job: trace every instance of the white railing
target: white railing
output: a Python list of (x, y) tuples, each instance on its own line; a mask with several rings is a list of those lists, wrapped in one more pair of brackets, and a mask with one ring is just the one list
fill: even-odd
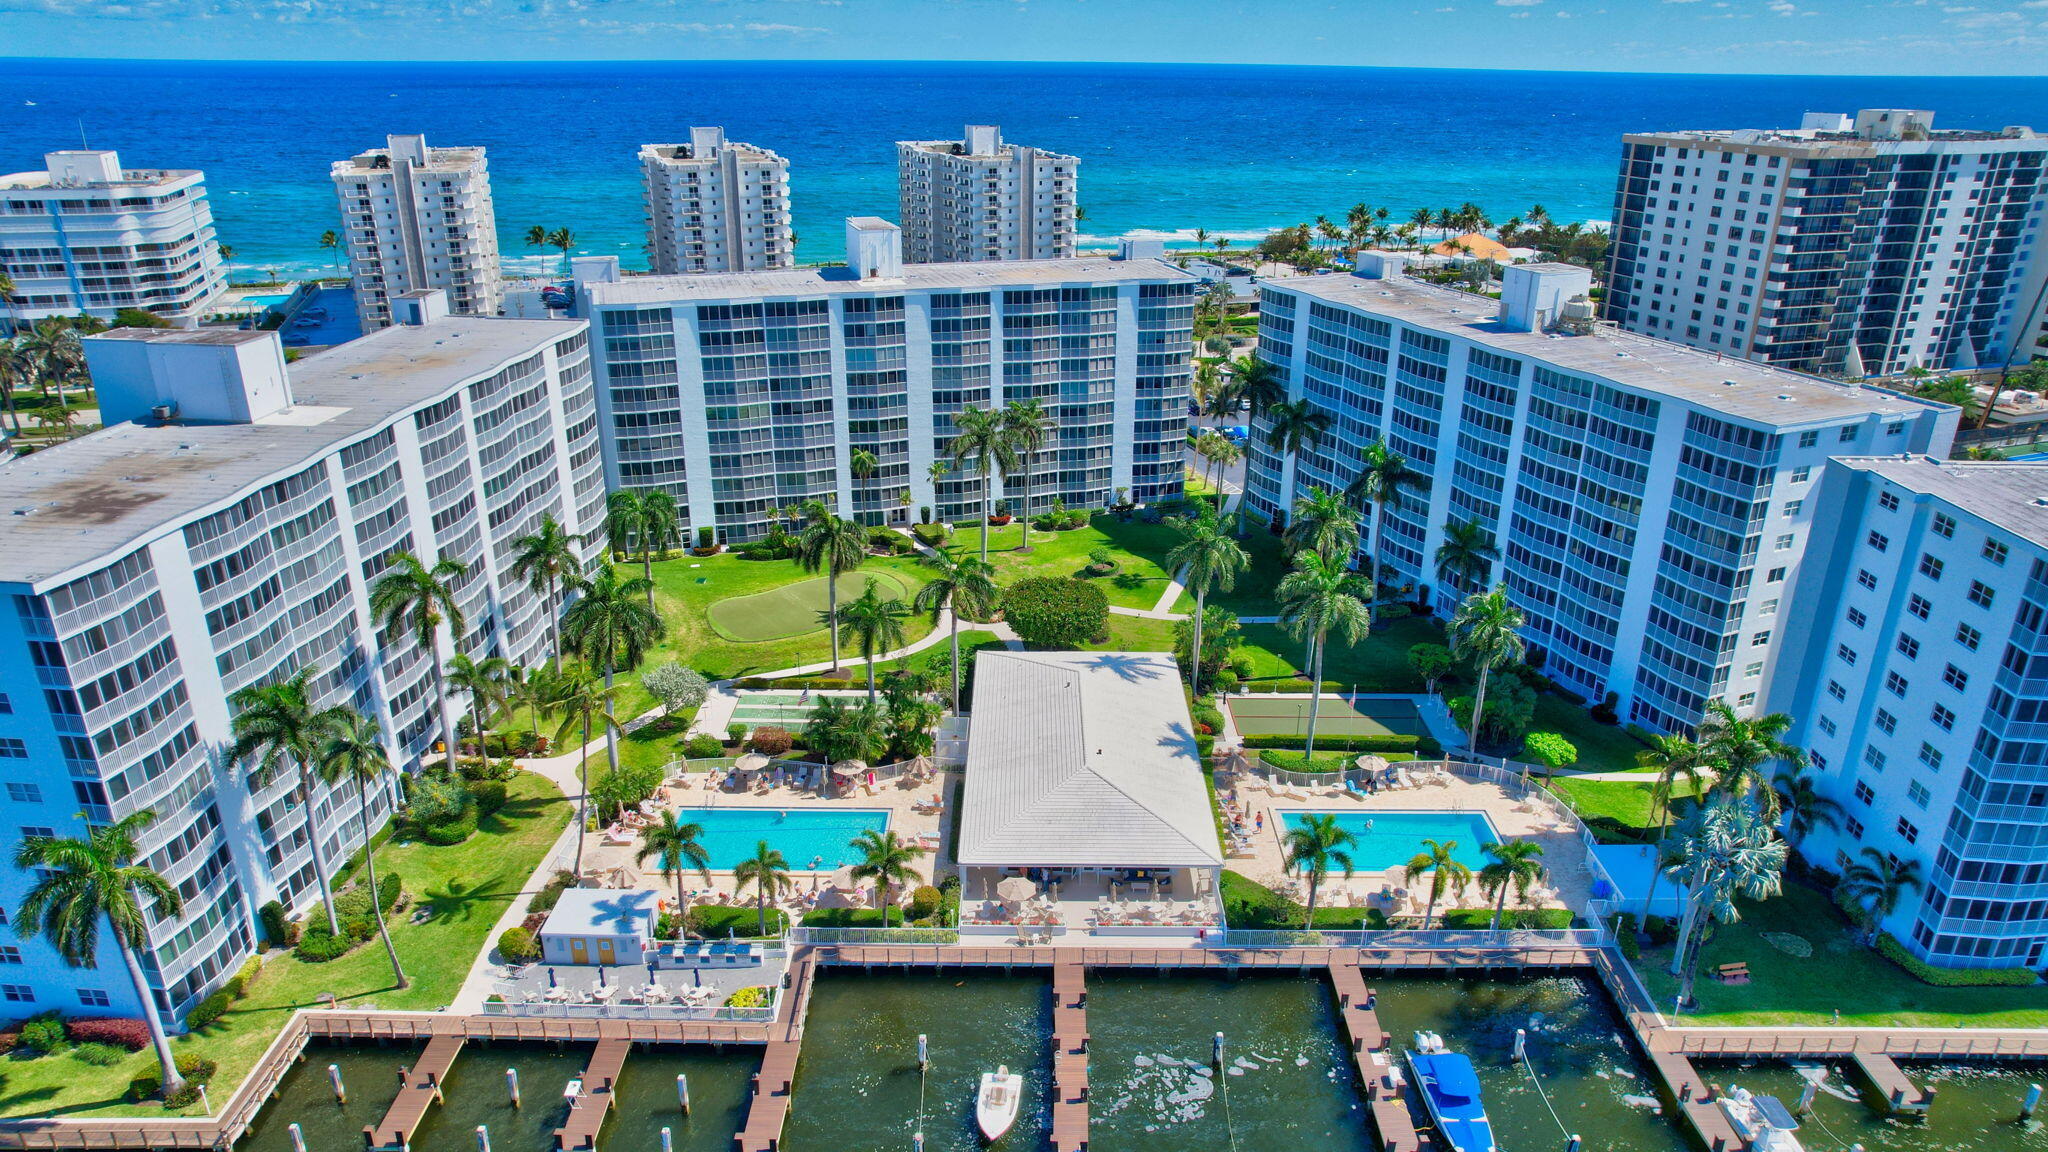
[(1336, 947), (1394, 951), (1525, 950), (1551, 948), (1598, 948), (1607, 944), (1607, 933), (1598, 927), (1573, 929), (1433, 930), (1238, 930), (1212, 931), (1203, 938), (1203, 947), (1215, 948)]
[(574, 1004), (491, 1001), (484, 1004), (484, 1015), (525, 1018), (760, 1023), (772, 1022), (776, 1012), (775, 1006), (752, 1008), (619, 1003), (611, 1004)]
[(959, 944), (960, 932), (949, 928), (851, 928), (795, 927), (789, 930), (787, 938), (792, 945), (918, 945), (935, 946)]

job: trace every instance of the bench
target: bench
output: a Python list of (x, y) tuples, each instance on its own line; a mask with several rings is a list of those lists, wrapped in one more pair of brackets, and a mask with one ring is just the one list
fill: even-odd
[(1738, 985), (1749, 983), (1750, 973), (1746, 964), (1740, 962), (1720, 965), (1715, 970), (1715, 977), (1725, 984)]

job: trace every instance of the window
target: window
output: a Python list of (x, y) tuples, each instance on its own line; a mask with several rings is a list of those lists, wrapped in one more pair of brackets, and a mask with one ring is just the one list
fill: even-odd
[(28, 985), (10, 984), (0, 984), (0, 999), (13, 1002), (32, 1002), (35, 998), (34, 989)]
[(1889, 537), (1874, 530), (1868, 533), (1866, 541), (1869, 546), (1880, 552), (1888, 551), (1889, 543)]
[(1941, 578), (1944, 567), (1944, 562), (1930, 554), (1923, 553), (1918, 565), (1918, 571), (1931, 580), (1937, 580)]
[(18, 738), (6, 737), (0, 739), (0, 758), (27, 758), (28, 753), (24, 741)]
[(1929, 743), (1923, 741), (1919, 749), (1918, 758), (1922, 764), (1935, 771), (1939, 771), (1942, 765), (1944, 757), (1942, 752)]
[(1838, 681), (1828, 680), (1826, 690), (1830, 696), (1838, 701), (1844, 700), (1846, 696), (1846, 690)]
[(5, 787), (10, 801), (25, 803), (40, 803), (42, 798), (39, 786), (33, 783), (23, 782), (8, 782)]
[(1783, 567), (1777, 567), (1768, 570), (1767, 577), (1767, 583), (1775, 583), (1782, 582), (1785, 577), (1787, 569)]
[(1862, 757), (1863, 763), (1875, 771), (1882, 772), (1886, 766), (1887, 758), (1883, 752), (1873, 746), (1866, 746)]
[(1742, 693), (1736, 701), (1737, 707), (1748, 707), (1754, 705), (1756, 698), (1756, 693), (1753, 691)]
[(1888, 735), (1894, 732), (1896, 724), (1896, 717), (1885, 708), (1877, 708), (1875, 715), (1875, 726)]
[(1854, 794), (1857, 800), (1867, 805), (1872, 805), (1874, 801), (1874, 790), (1865, 782), (1859, 780), (1854, 789)]
[(1908, 798), (1917, 806), (1923, 809), (1927, 808), (1931, 795), (1929, 790), (1922, 783), (1915, 781), (1910, 786), (1908, 792)]
[[(1791, 474), (1791, 481), (1794, 483), (1804, 483), (1808, 481), (1810, 477), (1811, 470), (1810, 466), (1802, 466), (1793, 470)], [(1813, 446), (1808, 443), (1801, 446)]]
[(1867, 622), (1867, 616), (1860, 609), (1850, 608), (1847, 613), (1846, 617), (1849, 623), (1858, 628), (1863, 628)]
[(1809, 448), (1817, 446), (1819, 438), (1818, 430), (1801, 432), (1798, 443), (1800, 448)]
[(1902, 816), (1897, 822), (1896, 829), (1899, 835), (1909, 844), (1916, 843), (1918, 832), (1917, 826)]
[(1942, 678), (1946, 684), (1960, 691), (1967, 689), (1968, 679), (1968, 674), (1952, 664), (1947, 664)]
[(1906, 608), (1907, 612), (1923, 620), (1928, 619), (1931, 611), (1931, 602), (1917, 594), (1910, 597)]
[(1783, 516), (1786, 518), (1794, 518), (1803, 510), (1803, 500), (1793, 500), (1788, 502), (1783, 509)]
[(2009, 551), (2005, 544), (1987, 538), (1982, 551), (1983, 556), (1995, 564), (2003, 565), (2007, 558)]
[(1886, 689), (1896, 696), (1903, 697), (1909, 687), (1909, 682), (1897, 672), (1887, 672), (1885, 682)]
[(1943, 514), (1937, 514), (1932, 518), (1931, 529), (1935, 534), (1945, 538), (1951, 538), (1955, 530), (1956, 522), (1953, 517)]
[(23, 962), (21, 953), (18, 947), (10, 945), (0, 945), (0, 965), (19, 965)]
[(1838, 441), (1844, 443), (1853, 441), (1856, 437), (1856, 429), (1853, 425), (1841, 427), (1838, 431)]
[(1758, 609), (1758, 616), (1767, 616), (1776, 615), (1780, 602), (1776, 597), (1761, 602)]
[(1764, 666), (1763, 662), (1754, 662), (1745, 666), (1744, 675), (1747, 678), (1753, 678), (1763, 674)]
[(1751, 646), (1759, 646), (1766, 645), (1770, 642), (1771, 634), (1770, 630), (1765, 630), (1754, 633), (1750, 639)]
[(1836, 656), (1846, 664), (1852, 666), (1857, 662), (1858, 656), (1857, 652), (1845, 644), (1838, 644)]
[(1937, 704), (1933, 707), (1930, 717), (1930, 721), (1937, 726), (1945, 730), (1952, 730), (1956, 719), (1956, 714), (1946, 706)]
[(1817, 726), (1825, 735), (1834, 736), (1838, 731), (1838, 726), (1834, 720), (1823, 715), (1817, 721)]
[(1845, 828), (1853, 839), (1861, 840), (1864, 834), (1864, 825), (1857, 819), (1853, 817), (1845, 817)]
[(1856, 580), (1859, 585), (1867, 589), (1875, 590), (1877, 586), (1877, 577), (1868, 570), (1859, 570)]
[(1901, 633), (1896, 644), (1897, 651), (1909, 659), (1917, 658), (1919, 651), (1920, 645), (1917, 639), (1907, 634)]
[(1958, 625), (1955, 635), (1956, 641), (1967, 649), (1975, 651), (1979, 647), (1981, 640), (1981, 632), (1967, 624)]
[(1779, 551), (1789, 550), (1793, 548), (1795, 540), (1794, 534), (1787, 533), (1778, 535), (1775, 540), (1775, 549)]
[(1896, 510), (1900, 504), (1900, 500), (1895, 492), (1888, 490), (1881, 493), (1878, 500), (1880, 507), (1888, 511)]
[(1994, 591), (1988, 586), (1979, 581), (1973, 580), (1968, 595), (1968, 599), (1972, 604), (1987, 609), (1991, 607), (1995, 597)]

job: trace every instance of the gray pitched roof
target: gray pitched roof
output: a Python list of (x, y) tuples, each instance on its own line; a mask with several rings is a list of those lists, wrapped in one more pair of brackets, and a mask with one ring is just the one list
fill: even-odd
[(1194, 733), (1173, 657), (1163, 653), (1002, 652), (982, 654), (976, 661), (972, 735), (968, 755), (959, 862), (971, 866), (1053, 866), (1214, 867), (1222, 863), (1213, 817), (1196, 752)]
[(572, 888), (561, 893), (559, 901), (550, 913), (541, 930), (542, 936), (642, 936), (648, 934), (657, 909), (658, 893), (649, 890), (595, 889)]

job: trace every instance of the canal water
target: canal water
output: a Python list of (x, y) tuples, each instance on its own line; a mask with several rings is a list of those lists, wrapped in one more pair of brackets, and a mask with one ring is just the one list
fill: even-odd
[(1732, 1085), (1779, 1097), (1788, 1107), (1795, 1106), (1809, 1077), (1818, 1083), (1813, 1108), (1796, 1134), (1807, 1152), (1843, 1152), (1858, 1143), (1868, 1152), (2041, 1152), (2048, 1149), (2048, 1101), (2026, 1125), (2016, 1120), (2030, 1082), (2044, 1082), (2048, 1066), (2007, 1063), (1902, 1066), (1914, 1083), (1939, 1090), (1925, 1121), (1889, 1118), (1863, 1101), (1864, 1085), (1857, 1074), (1845, 1065), (1815, 1061), (1796, 1065), (1779, 1062), (1701, 1064), (1702, 1074), (1724, 1088)]
[[(758, 1046), (728, 1046), (722, 1053), (709, 1048), (667, 1048), (636, 1045), (622, 1072), (612, 1110), (599, 1142), (605, 1152), (661, 1152), (660, 1129), (669, 1128), (674, 1152), (731, 1152), (735, 1135), (744, 1125), (751, 1078), (760, 1064), (761, 1050)], [(681, 1113), (676, 1084), (678, 1074), (687, 1076), (692, 1111), (686, 1116)]]
[[(1369, 1147), (1368, 1122), (1353, 1069), (1339, 1037), (1334, 995), (1323, 979), (1297, 976), (1155, 976), (1099, 971), (1088, 973), (1092, 1146), (1123, 1152), (1182, 1152), (1193, 1149), (1245, 1152), (1299, 1152), (1300, 1148), (1353, 1152)], [(1225, 1033), (1223, 1066), (1214, 1064), (1214, 1033)]]
[[(241, 1152), (294, 1152), (288, 1126), (297, 1121), (308, 1152), (360, 1152), (363, 1146), (362, 1128), (380, 1122), (400, 1087), (396, 1069), (416, 1060), (422, 1048), (416, 1045), (372, 1046), (344, 1046), (313, 1042), (306, 1047), (304, 1060), (293, 1067), (280, 1082), (277, 1096), (264, 1107), (236, 1147)], [(347, 1104), (336, 1103), (328, 1069), (330, 1063), (339, 1069), (347, 1094)]]
[[(969, 974), (825, 973), (816, 979), (783, 1146), (795, 1152), (908, 1152), (921, 1123), (927, 1152), (976, 1152), (984, 1146), (975, 1127), (974, 1100), (981, 1074), (1003, 1065), (1025, 1077), (1024, 1107), (1001, 1147), (1024, 1151), (1050, 1141), (1050, 982), (1044, 975), (1007, 975), (978, 971)], [(916, 1036), (927, 1034), (930, 1066), (921, 1074), (917, 1061)]]
[[(429, 1109), (410, 1144), (423, 1152), (466, 1152), (477, 1147), (476, 1127), (486, 1126), (494, 1152), (531, 1152), (551, 1148), (553, 1131), (561, 1125), (569, 1112), (564, 1089), (587, 1065), (592, 1045), (488, 1046), (474, 1043), (465, 1047), (443, 1082), (444, 1103)], [(522, 1106), (516, 1109), (509, 1102), (506, 1069), (518, 1071)]]

